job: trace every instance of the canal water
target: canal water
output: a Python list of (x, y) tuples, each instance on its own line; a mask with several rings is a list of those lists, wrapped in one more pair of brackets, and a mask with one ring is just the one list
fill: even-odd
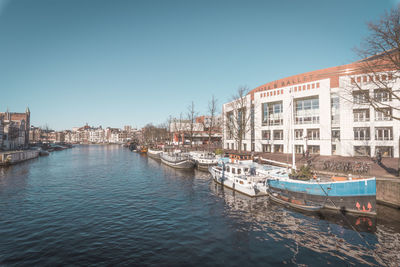
[(378, 219), (344, 216), (333, 213), (325, 213), (313, 215), (301, 213), (270, 202), (265, 198), (252, 199), (216, 185), (207, 173), (195, 171), (179, 171), (163, 165), (156, 161), (118, 146), (101, 146), (94, 145), (76, 147), (10, 167), (0, 169), (0, 266), (16, 266), (93, 265), (100, 266), (104, 265), (207, 266), (298, 266), (340, 266), (344, 265), (371, 266), (381, 265), (400, 266), (400, 211), (379, 205)]

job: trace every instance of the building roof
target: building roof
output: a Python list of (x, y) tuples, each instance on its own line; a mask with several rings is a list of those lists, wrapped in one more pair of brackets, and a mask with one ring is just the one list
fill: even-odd
[[(14, 121), (19, 121), (23, 120), (27, 121), (28, 119), (28, 114), (24, 113), (17, 113), (9, 112), (11, 120)], [(4, 119), (8, 120), (7, 116), (7, 112), (0, 112), (0, 117), (4, 117)]]
[(339, 86), (339, 77), (348, 75), (365, 73), (365, 65), (367, 64), (371, 65), (371, 61), (375, 61), (374, 63), (378, 71), (388, 70), (392, 70), (392, 68), (388, 67), (387, 61), (385, 61), (385, 54), (381, 54), (370, 57), (348, 64), (327, 68), (303, 73), (276, 80), (262, 85), (255, 88), (249, 92), (253, 97), (256, 92), (264, 91), (305, 83), (330, 78), (330, 87), (335, 88)]

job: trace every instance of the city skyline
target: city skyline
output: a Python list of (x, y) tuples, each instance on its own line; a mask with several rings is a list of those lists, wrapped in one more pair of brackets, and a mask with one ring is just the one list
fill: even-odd
[(19, 112), (29, 106), (32, 113), (31, 124), (37, 126), (47, 124), (51, 129), (62, 130), (87, 124), (122, 128), (125, 124), (140, 128), (150, 122), (157, 124), (165, 122), (168, 116), (179, 116), (180, 112), (186, 113), (187, 106), (193, 101), (200, 114), (206, 114), (207, 104), (213, 94), (219, 101), (219, 106), (227, 102), (238, 87), (243, 85), (251, 89), (274, 80), (305, 72), (349, 63), (358, 59), (352, 48), (358, 46), (367, 34), (366, 22), (376, 20), (399, 1), (345, 1), (323, 2), (315, 1), (299, 2), (287, 1), (268, 3), (256, 1), (248, 5), (241, 1), (199, 2), (174, 1), (164, 2), (120, 1), (111, 3), (106, 1), (0, 1), (0, 89), (2, 93), (0, 100), (0, 111)]

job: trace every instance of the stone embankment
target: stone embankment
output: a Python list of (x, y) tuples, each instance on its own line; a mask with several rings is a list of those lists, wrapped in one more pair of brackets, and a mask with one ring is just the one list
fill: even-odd
[(387, 205), (392, 206), (398, 208), (400, 208), (400, 179), (378, 178), (377, 181), (377, 186), (376, 190), (377, 190), (376, 198), (378, 202)]
[(21, 151), (12, 151), (0, 152), (0, 166), (5, 166), (19, 163), (30, 159), (36, 158), (40, 155), (38, 150), (23, 150)]

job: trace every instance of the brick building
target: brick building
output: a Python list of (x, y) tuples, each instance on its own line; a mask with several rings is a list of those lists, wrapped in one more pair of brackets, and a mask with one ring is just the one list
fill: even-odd
[(2, 136), (1, 149), (6, 150), (11, 150), (25, 148), (29, 146), (30, 119), (30, 111), (27, 107), (25, 113), (18, 113), (6, 111), (7, 112), (0, 112), (0, 121), (1, 119), (0, 133)]

